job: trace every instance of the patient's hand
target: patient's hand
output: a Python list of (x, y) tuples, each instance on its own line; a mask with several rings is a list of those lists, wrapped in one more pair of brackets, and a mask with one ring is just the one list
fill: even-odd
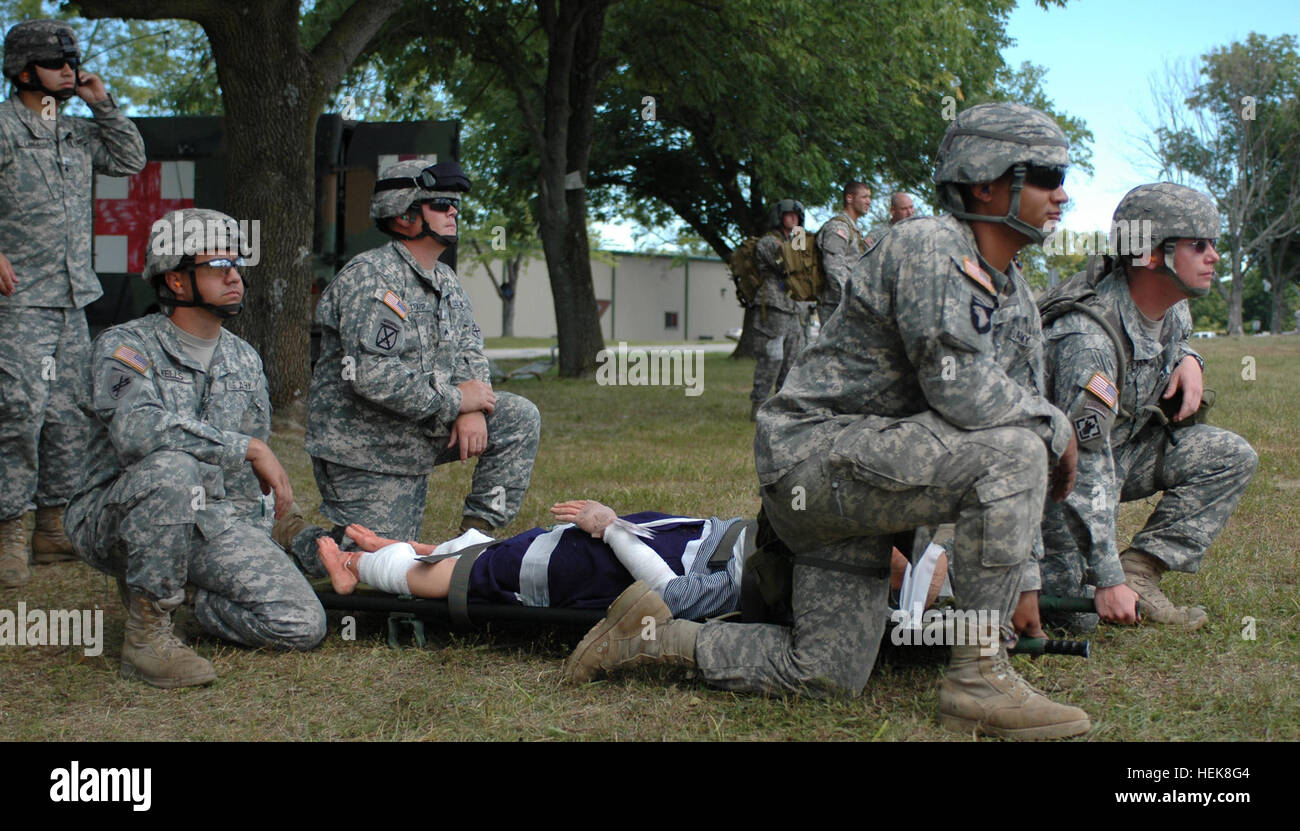
[(605, 530), (617, 517), (614, 511), (606, 505), (593, 500), (573, 500), (553, 505), (551, 511), (558, 522), (571, 522), (595, 538), (602, 538)]

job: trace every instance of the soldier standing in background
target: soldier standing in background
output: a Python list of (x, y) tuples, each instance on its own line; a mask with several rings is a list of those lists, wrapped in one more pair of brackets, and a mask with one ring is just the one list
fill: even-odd
[[(1234, 433), (1202, 423), (1203, 362), (1187, 342), (1192, 324), (1187, 298), (1207, 295), (1219, 257), (1213, 245), (1222, 223), (1216, 206), (1207, 195), (1181, 185), (1161, 183), (1138, 186), (1126, 195), (1115, 211), (1114, 224), (1132, 244), (1141, 222), (1151, 222), (1153, 248), (1145, 266), (1132, 249), (1100, 266), (1093, 284), (1085, 271), (1039, 300), (1046, 324), (1048, 393), (1071, 420), (1080, 448), (1077, 488), (1065, 501), (1047, 506), (1043, 527), (1042, 587), (1051, 595), (1084, 596), (1088, 585), (1095, 586), (1095, 606), (1100, 617), (1114, 622), (1136, 623), (1135, 601), (1140, 597), (1143, 617), (1157, 623), (1194, 631), (1208, 620), (1199, 607), (1175, 607), (1157, 585), (1164, 571), (1196, 572), (1209, 546), (1225, 525), (1257, 467), (1258, 457), (1246, 441)], [(1122, 553), (1117, 551), (1116, 531), (1119, 503), (1159, 494), (1162, 498), (1142, 529)], [(1089, 614), (1064, 621), (1078, 629), (1091, 629), (1097, 619)]]
[[(336, 526), (331, 534), (342, 544), (344, 527), (355, 522), (393, 539), (417, 539), (420, 535), (430, 474), (436, 465), (478, 457), (472, 488), (464, 503), (461, 529), (485, 531), (508, 524), (517, 514), (530, 480), (540, 435), (540, 417), (534, 404), (518, 395), (493, 392), (481, 334), (456, 273), (437, 258), (457, 241), (458, 205), (470, 184), (458, 164), (400, 161), (382, 170), (371, 201), (371, 218), (393, 241), (354, 257), (322, 293), (315, 317), (322, 330), (321, 355), (313, 371), (305, 444), (322, 497), (321, 513)], [(275, 540), (293, 553), (306, 573), (325, 577), (315, 541), (324, 532), (296, 511), (275, 529)]]
[[(91, 263), (92, 185), (95, 172), (116, 176), (138, 173), (146, 163), (143, 141), (135, 126), (121, 113), (98, 75), (80, 72), (80, 52), (73, 29), (58, 20), (34, 20), (17, 24), (5, 35), (4, 72), (16, 89), (0, 109), (0, 337), (4, 338), (0, 354), (0, 587), (24, 585), (30, 577), (22, 520), (29, 509), (36, 507), (35, 530), (30, 544), (34, 563), (77, 558), (63, 530), (63, 512), (83, 467), (88, 425), (75, 402), (77, 378), (90, 357), (90, 339), (83, 308), (103, 294)], [(58, 108), (75, 94), (90, 106), (94, 119), (61, 117)]]
[(817, 312), (820, 323), (823, 327), (839, 304), (844, 285), (857, 261), (867, 248), (867, 243), (858, 226), (858, 221), (871, 207), (871, 190), (864, 182), (852, 181), (844, 189), (842, 210), (821, 226), (817, 234), (816, 241), (821, 252), (825, 283), (817, 304)]
[(753, 325), (758, 333), (760, 342), (751, 395), (751, 420), (755, 419), (758, 409), (772, 394), (774, 389), (779, 390), (804, 342), (804, 333), (800, 315), (800, 304), (791, 297), (787, 285), (787, 273), (782, 254), (782, 244), (790, 239), (796, 228), (802, 228), (805, 214), (802, 204), (789, 198), (780, 200), (769, 217), (769, 230), (759, 240), (755, 249), (755, 260), (763, 281), (756, 301), (760, 307)]
[[(939, 694), (939, 722), (949, 729), (1018, 738), (1062, 737), (1088, 731), (1091, 720), (1080, 708), (1055, 703), (1022, 680), (1008, 662), (999, 624), (1009, 620), (1040, 522), (1045, 495), (1061, 499), (1072, 487), (1077, 449), (1069, 423), (1036, 389), (1013, 379), (1031, 375), (1041, 388), (1043, 343), (1031, 290), (1011, 259), (1020, 248), (1042, 242), (1068, 199), (1062, 187), (1068, 142), (1055, 121), (1039, 111), (1016, 104), (985, 104), (965, 110), (950, 126), (939, 150), (934, 180), (951, 215), (903, 223), (860, 260), (824, 333), (800, 357), (785, 386), (759, 414), (754, 447), (763, 505), (776, 533), (794, 551), (793, 628), (763, 624), (697, 623), (672, 619), (663, 601), (642, 582), (628, 589), (572, 654), (566, 671), (570, 680), (583, 681), (626, 665), (662, 662), (693, 668), (710, 684), (733, 690), (857, 696), (869, 679), (887, 618), (891, 534), (928, 524), (956, 520), (951, 577), (966, 619), (956, 622), (951, 662)], [(655, 620), (654, 638), (644, 638), (647, 617)]]
[[(194, 616), (208, 632), (247, 646), (305, 650), (313, 647), (326, 635), (325, 613), (306, 579), (270, 537), (272, 518), (261, 495), (275, 493), (275, 516), (285, 516), (294, 497), (287, 475), (269, 446), (271, 411), (261, 358), (249, 344), (223, 329), (223, 322), (242, 311), (244, 294), (238, 228), (233, 219), (216, 211), (191, 208), (170, 212), (153, 224), (143, 277), (152, 282), (162, 311), (106, 330), (96, 338), (84, 381), (82, 405), (92, 421), (85, 482), (68, 506), (66, 527), (81, 556), (92, 566), (116, 577), (128, 614), (121, 661), (122, 675), (164, 688), (207, 684), (217, 677), (212, 664), (185, 646), (174, 634), (171, 616), (192, 589)], [(181, 251), (171, 243), (183, 238)]]

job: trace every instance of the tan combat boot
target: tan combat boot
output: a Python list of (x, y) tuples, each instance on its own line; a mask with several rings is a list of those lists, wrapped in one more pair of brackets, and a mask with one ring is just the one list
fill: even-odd
[[(939, 723), (947, 729), (968, 734), (973, 732), (1011, 739), (1039, 739), (1060, 738), (1086, 733), (1092, 726), (1086, 712), (1076, 707), (1055, 703), (1020, 677), (1011, 666), (997, 630), (986, 627), (971, 627), (966, 630), (966, 645), (952, 645), (950, 664), (939, 693)], [(998, 651), (991, 655), (981, 654), (989, 649), (980, 645), (996, 642)], [(978, 641), (971, 644), (973, 632)]]
[(609, 608), (607, 616), (590, 630), (566, 662), (565, 674), (570, 683), (583, 683), (591, 680), (602, 672), (648, 663), (665, 663), (693, 668), (695, 664), (695, 643), (700, 624), (689, 621), (673, 620), (666, 604), (644, 581), (637, 581), (620, 595)]
[(22, 515), (14, 519), (0, 522), (0, 588), (16, 587), (24, 585), (30, 581), (30, 572), (28, 568), (28, 552), (27, 543), (22, 526)]
[(303, 530), (313, 525), (306, 519), (305, 514), (295, 501), (286, 515), (281, 519), (275, 521), (271, 533), (272, 540), (286, 551), (292, 553), (291, 547), (294, 537)]
[(173, 634), (171, 613), (180, 603), (164, 603), (155, 601), (143, 594), (131, 593), (128, 605), (128, 616), (121, 656), (121, 670), (124, 678), (140, 680), (157, 687), (166, 689), (207, 684), (216, 679), (216, 673), (211, 663), (198, 655)]
[(45, 564), (63, 561), (74, 561), (79, 559), (75, 549), (64, 533), (63, 526), (64, 506), (59, 506), (37, 507), (35, 518), (35, 527), (31, 541), (32, 561), (37, 564)]
[(1161, 624), (1190, 631), (1198, 629), (1208, 621), (1208, 614), (1199, 607), (1175, 607), (1159, 588), (1158, 584), (1167, 567), (1158, 559), (1143, 552), (1128, 549), (1121, 554), (1120, 561), (1129, 587), (1141, 596), (1141, 613), (1145, 619)]

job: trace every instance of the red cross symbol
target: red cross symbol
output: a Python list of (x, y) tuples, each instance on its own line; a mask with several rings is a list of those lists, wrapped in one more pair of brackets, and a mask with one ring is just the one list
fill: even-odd
[(162, 199), (161, 194), (162, 162), (148, 162), (143, 171), (130, 177), (127, 197), (123, 199), (95, 199), (94, 235), (114, 235), (127, 237), (127, 272), (140, 274), (144, 267), (148, 236), (152, 223), (169, 211), (194, 206), (193, 199)]

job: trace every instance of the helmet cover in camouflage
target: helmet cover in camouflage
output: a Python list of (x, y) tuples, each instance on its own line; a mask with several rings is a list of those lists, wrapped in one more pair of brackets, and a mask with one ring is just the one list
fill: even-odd
[(21, 22), (12, 27), (7, 33), (4, 44), (4, 75), (12, 80), (34, 61), (73, 57), (80, 61), (81, 53), (74, 31), (66, 22), (54, 20), (42, 19)]
[(970, 184), (994, 181), (1015, 164), (1020, 163), (1059, 167), (1068, 165), (1068, 139), (1053, 119), (1041, 111), (1017, 103), (990, 103), (975, 106), (961, 112), (948, 128), (938, 151), (933, 179), (936, 185), (947, 183), (961, 183)]
[(242, 250), (239, 224), (231, 217), (213, 209), (185, 208), (169, 212), (154, 222), (151, 228), (144, 270), (141, 275), (146, 281), (157, 275), (178, 269), (186, 257), (204, 253), (238, 253)]
[(1127, 193), (1117, 207), (1113, 217), (1114, 223), (1148, 220), (1152, 223), (1151, 241), (1158, 246), (1168, 239), (1213, 239), (1219, 236), (1221, 225), (1220, 214), (1213, 200), (1207, 195), (1192, 188), (1171, 183), (1162, 182), (1138, 186)]
[(370, 208), (371, 219), (379, 220), (404, 214), (412, 204), (439, 197), (459, 198), (470, 189), (468, 179), (455, 161), (434, 164), (426, 160), (415, 159), (401, 161), (391, 164), (381, 170), (376, 182), (392, 179), (409, 178), (413, 180), (428, 170), (438, 179), (437, 190), (427, 190), (418, 186), (413, 181), (411, 187), (386, 190), (377, 190), (373, 193)]
[(783, 215), (788, 212), (795, 212), (798, 217), (798, 225), (803, 226), (805, 218), (805, 209), (801, 202), (792, 198), (785, 198), (776, 203), (769, 215), (769, 228), (781, 228)]

